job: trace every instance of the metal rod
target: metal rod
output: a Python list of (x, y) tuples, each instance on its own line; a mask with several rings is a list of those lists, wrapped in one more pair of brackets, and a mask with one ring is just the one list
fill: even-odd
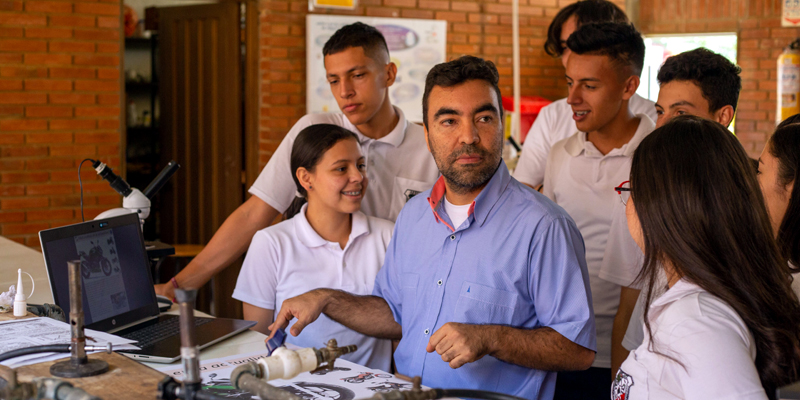
[(71, 344), (71, 362), (80, 364), (86, 362), (84, 323), (82, 304), (82, 283), (80, 271), (81, 265), (81, 261), (77, 260), (68, 262), (68, 268), (70, 291), (70, 308)]

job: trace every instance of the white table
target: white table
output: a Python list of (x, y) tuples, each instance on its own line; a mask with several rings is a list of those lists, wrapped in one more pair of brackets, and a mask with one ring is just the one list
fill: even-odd
[[(43, 256), (40, 252), (0, 236), (0, 292), (7, 291), (9, 286), (17, 284), (17, 269), (21, 268), (33, 276), (36, 288), (34, 294), (27, 303), (35, 304), (54, 303)], [(217, 358), (252, 352), (265, 348), (264, 340), (266, 336), (260, 333), (249, 330), (216, 344), (206, 349), (201, 352), (201, 360)], [(31, 288), (30, 278), (23, 274), (23, 285), (27, 296)], [(149, 363), (142, 363), (153, 368), (160, 367), (169, 364)], [(178, 314), (176, 305), (167, 313)], [(196, 311), (197, 316), (209, 316)], [(180, 364), (178, 360), (175, 364)]]

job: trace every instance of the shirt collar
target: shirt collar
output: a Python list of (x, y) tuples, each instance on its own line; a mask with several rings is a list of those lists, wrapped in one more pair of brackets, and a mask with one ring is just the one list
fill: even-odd
[[(655, 123), (645, 114), (638, 114), (635, 116), (641, 120), (634, 135), (629, 142), (617, 149), (614, 149), (606, 155), (619, 155), (631, 157), (641, 141), (651, 132), (655, 129)], [(567, 139), (565, 145), (565, 149), (571, 156), (576, 157), (586, 151), (588, 146), (594, 147), (592, 143), (586, 140), (587, 133), (579, 131)]]
[[(394, 128), (385, 136), (375, 141), (385, 143), (398, 147), (403, 142), (409, 122), (405, 118), (404, 114), (400, 108), (392, 106), (398, 117), (398, 122)], [(363, 144), (373, 139), (369, 138), (359, 131), (356, 126), (351, 123), (346, 117), (344, 117), (348, 129), (358, 134), (360, 144)]]
[[(497, 202), (511, 180), (511, 176), (503, 160), (501, 160), (500, 164), (491, 179), (474, 200), (468, 212), (468, 216), (473, 216), (476, 223), (480, 226), (484, 223), (489, 213)], [(445, 196), (446, 188), (444, 178), (441, 175), (431, 190), (431, 195), (427, 199), (433, 213), (435, 221), (443, 223), (454, 232), (456, 230), (440, 217), (437, 210), (441, 208), (442, 200)]]
[(651, 312), (659, 311), (669, 305), (687, 296), (698, 293), (705, 292), (705, 290), (699, 286), (683, 278), (682, 278), (653, 302), (651, 306)]
[[(331, 243), (320, 236), (313, 228), (307, 219), (306, 214), (308, 203), (305, 203), (302, 207), (300, 212), (291, 219), (295, 225), (296, 236), (302, 244), (309, 248), (313, 248), (323, 246)], [(369, 234), (369, 224), (366, 216), (362, 211), (357, 211), (352, 214), (352, 223), (351, 230), (346, 248), (358, 237), (362, 235)]]

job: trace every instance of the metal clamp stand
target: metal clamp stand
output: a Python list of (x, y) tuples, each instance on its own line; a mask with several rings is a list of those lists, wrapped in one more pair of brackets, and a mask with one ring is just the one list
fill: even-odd
[(109, 369), (108, 363), (102, 360), (96, 359), (88, 359), (85, 348), (84, 321), (84, 315), (82, 307), (82, 283), (80, 271), (81, 265), (81, 261), (69, 261), (68, 267), (70, 290), (70, 313), (69, 313), (71, 329), (71, 355), (70, 360), (65, 361), (54, 364), (50, 367), (50, 373), (54, 376), (66, 378), (72, 378), (85, 377), (97, 375), (107, 372)]

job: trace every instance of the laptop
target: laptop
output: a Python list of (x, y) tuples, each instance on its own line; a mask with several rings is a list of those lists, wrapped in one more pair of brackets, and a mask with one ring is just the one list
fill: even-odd
[[(141, 350), (125, 350), (119, 352), (135, 359), (149, 362), (170, 363), (180, 359), (180, 330), (177, 315), (160, 315), (138, 215), (130, 214), (107, 219), (97, 220), (40, 231), (39, 236), (54, 302), (68, 314), (70, 310), (68, 272), (67, 261), (81, 259), (82, 294), (86, 328), (110, 333), (138, 341), (137, 345)], [(200, 350), (254, 326), (257, 322), (220, 318), (196, 318), (196, 341)]]

